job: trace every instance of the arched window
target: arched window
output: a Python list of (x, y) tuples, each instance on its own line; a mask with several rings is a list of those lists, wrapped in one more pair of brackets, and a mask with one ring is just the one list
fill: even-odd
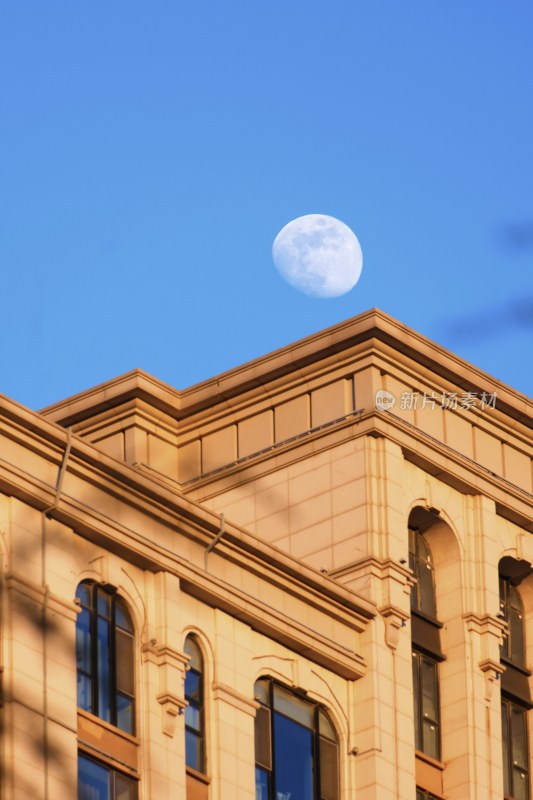
[(81, 606), (76, 625), (76, 646), (78, 707), (131, 734), (135, 733), (134, 671), (134, 638), (131, 618), (123, 600), (117, 596), (113, 587), (100, 585), (92, 582), (83, 582), (78, 586), (76, 594)]
[(517, 800), (526, 800), (530, 799), (529, 752), (527, 725), (527, 715), (532, 706), (529, 685), (529, 673), (526, 668), (525, 633), (525, 618), (523, 606), (518, 586), (530, 571), (530, 566), (506, 556), (500, 563), (499, 582), (500, 606), (500, 615), (507, 624), (507, 635), (500, 649), (500, 657), (505, 667), (502, 677), (501, 684), (502, 743), (503, 754), (504, 790), (505, 797)]
[(339, 782), (338, 740), (333, 726), (325, 710), (318, 703), (308, 700), (305, 695), (289, 690), (270, 679), (260, 679), (254, 686), (254, 698), (259, 704), (256, 714), (255, 726), (256, 780), (256, 800), (340, 800)]
[(436, 617), (436, 607), (433, 564), (430, 549), (422, 534), (412, 527), (409, 531), (409, 564), (416, 582), (411, 591), (411, 613), (413, 692), (415, 733), (415, 746), (417, 750), (439, 761), (441, 755), (439, 681), (438, 663), (443, 660), (440, 645), (440, 626)]
[(433, 565), (429, 548), (422, 535), (417, 530), (409, 529), (409, 565), (417, 582), (411, 589), (411, 609), (423, 614), (432, 619), (436, 619), (436, 610)]
[(204, 672), (202, 655), (199, 647), (193, 636), (187, 636), (184, 646), (185, 653), (190, 656), (185, 679), (185, 698), (188, 704), (185, 710), (186, 762), (187, 766), (201, 773), (205, 773), (205, 736), (204, 713)]
[(509, 660), (514, 664), (521, 667), (525, 666), (524, 621), (524, 615), (522, 603), (518, 589), (512, 584), (510, 576), (499, 575), (500, 605), (500, 614), (507, 623), (508, 627), (508, 635), (504, 640), (501, 649), (501, 656)]

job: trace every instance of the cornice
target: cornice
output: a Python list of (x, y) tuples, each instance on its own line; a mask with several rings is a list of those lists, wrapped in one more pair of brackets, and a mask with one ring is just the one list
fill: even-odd
[(403, 324), (378, 309), (372, 309), (359, 315), (272, 352), (184, 390), (179, 391), (140, 370), (135, 370), (44, 409), (40, 412), (42, 416), (67, 426), (136, 398), (142, 399), (177, 420), (220, 406), (228, 409), (243, 402), (243, 394), (259, 395), (268, 393), (276, 382), (303, 378), (316, 371), (318, 362), (322, 370), (343, 360), (358, 346), (365, 343), (381, 342), (391, 347), (396, 352), (461, 388), (472, 390), (479, 389), (497, 391), (499, 409), (528, 428), (533, 428), (533, 403), (530, 399)]
[[(112, 458), (74, 435), (66, 473), (76, 475), (183, 535), (193, 538), (202, 546), (207, 546), (218, 532), (220, 523), (219, 516), (135, 469)], [(55, 486), (40, 479), (35, 468), (27, 472), (26, 447), (42, 459), (44, 474), (49, 475), (49, 463), (59, 468), (67, 442), (67, 431), (41, 418), (9, 400), (0, 397), (0, 434), (22, 446), (18, 451), (10, 447), (11, 463), (0, 458), (0, 485), (5, 492), (18, 497), (41, 511), (50, 508), (55, 498)], [(216, 555), (238, 562), (243, 568), (259, 571), (266, 580), (286, 583), (288, 591), (303, 591), (309, 603), (315, 595), (324, 604), (332, 603), (351, 617), (360, 619), (362, 624), (376, 613), (373, 605), (356, 597), (330, 579), (228, 521), (223, 539), (217, 546)], [(53, 514), (58, 520), (111, 549), (127, 550), (133, 561), (159, 569), (161, 559), (180, 561), (176, 553), (159, 548), (155, 542), (105, 516), (84, 503), (82, 499), (62, 494)]]

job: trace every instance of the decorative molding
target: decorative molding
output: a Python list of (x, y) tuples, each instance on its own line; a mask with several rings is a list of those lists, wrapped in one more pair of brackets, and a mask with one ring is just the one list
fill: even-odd
[(501, 676), (505, 670), (505, 666), (500, 663), (500, 662), (490, 658), (487, 658), (480, 661), (478, 665), (485, 677), (485, 700), (489, 703), (491, 702), (493, 695), (494, 684), (500, 680)]
[(158, 644), (156, 639), (151, 639), (150, 641), (141, 645), (142, 663), (150, 662), (157, 666), (170, 665), (178, 669), (183, 670), (188, 663), (189, 658), (186, 654), (167, 645), (162, 645)]
[(476, 633), (480, 635), (490, 635), (494, 636), (501, 642), (507, 630), (507, 623), (501, 618), (489, 614), (479, 615), (473, 612), (462, 615), (466, 625), (467, 631)]
[(221, 683), (213, 683), (212, 687), (214, 700), (225, 702), (237, 709), (255, 718), (256, 711), (258, 704), (254, 700), (244, 695), (228, 685)]
[(385, 644), (394, 652), (399, 644), (399, 635), (401, 628), (405, 627), (410, 615), (395, 605), (387, 605), (380, 608), (379, 611), (385, 623)]
[(174, 736), (177, 722), (177, 717), (181, 715), (188, 704), (184, 699), (173, 693), (167, 691), (161, 693), (156, 696), (156, 700), (162, 706), (162, 732), (171, 738)]
[(156, 698), (157, 702), (161, 705), (161, 717), (162, 733), (172, 738), (176, 732), (177, 717), (181, 715), (188, 704), (183, 695), (176, 694), (170, 687), (184, 687), (184, 676), (189, 657), (185, 654), (165, 644), (158, 644), (156, 639), (152, 639), (148, 642), (142, 644), (141, 649), (142, 662), (153, 665), (158, 668), (158, 675), (160, 691)]

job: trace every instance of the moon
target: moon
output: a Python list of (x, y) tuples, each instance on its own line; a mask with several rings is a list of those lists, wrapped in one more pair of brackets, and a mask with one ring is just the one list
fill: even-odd
[(329, 298), (344, 295), (352, 289), (359, 279), (362, 268), (362, 252), (358, 239), (348, 226), (334, 217), (320, 214), (310, 214), (296, 218), (283, 227), (275, 239), (272, 248), (273, 261), (279, 273), (290, 285), (312, 297), (319, 298)]

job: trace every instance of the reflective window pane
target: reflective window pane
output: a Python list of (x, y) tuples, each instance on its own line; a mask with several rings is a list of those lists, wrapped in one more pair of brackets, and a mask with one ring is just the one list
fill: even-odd
[(438, 691), (438, 664), (415, 650), (412, 655), (413, 673), (413, 692), (415, 735), (415, 745), (417, 749), (436, 759), (440, 758), (439, 704)]
[(97, 663), (98, 685), (98, 716), (105, 721), (111, 721), (110, 671), (109, 656), (109, 626), (107, 621), (102, 619), (98, 619), (97, 626)]
[(329, 718), (325, 712), (321, 708), (319, 711), (319, 731), (320, 735), (331, 740), (335, 742), (336, 740), (336, 734), (333, 726)]
[(509, 730), (508, 705), (506, 702), (502, 702), (501, 706), (502, 722), (502, 737), (503, 759), (504, 783), (504, 794), (509, 796), (510, 792), (511, 781), (510, 768), (510, 753)]
[(417, 652), (412, 654), (413, 680), (413, 696), (414, 710), (415, 732), (415, 748), (422, 751), (422, 746), (420, 720), (421, 713), (420, 706), (419, 668), (418, 656)]
[(116, 723), (117, 727), (126, 732), (126, 733), (135, 734), (134, 725), (134, 704), (131, 698), (123, 695), (117, 694), (116, 699)]
[(428, 720), (422, 720), (423, 732), (423, 752), (427, 755), (437, 760), (438, 760), (440, 755), (439, 750), (439, 734), (437, 726), (432, 722)]
[(189, 666), (199, 672), (203, 672), (201, 651), (199, 647), (192, 636), (188, 636), (185, 641), (184, 648), (185, 653), (189, 656)]
[(420, 565), (418, 575), (420, 603), (419, 610), (423, 613), (430, 617), (435, 618), (436, 614), (435, 605), (435, 597), (433, 581), (433, 572), (429, 562), (425, 562)]
[(510, 608), (508, 617), (509, 633), (509, 648), (508, 657), (515, 663), (521, 665), (525, 664), (524, 629), (524, 624), (521, 609)]
[(92, 713), (92, 681), (88, 676), (78, 673), (77, 678), (77, 704), (79, 708)]
[(112, 599), (111, 595), (101, 589), (97, 589), (97, 611), (98, 615), (106, 619), (111, 619), (111, 603)]
[(97, 763), (80, 755), (78, 762), (78, 800), (109, 800), (110, 796), (110, 791), (109, 770)]
[(116, 665), (116, 690), (133, 696), (134, 690), (134, 663), (133, 638), (130, 634), (117, 628), (115, 635)]
[(184, 649), (189, 658), (188, 666), (185, 676), (185, 698), (189, 704), (185, 710), (186, 738), (186, 764), (200, 772), (205, 772), (204, 712), (203, 707), (203, 660), (200, 648), (193, 636), (187, 636), (184, 645)]
[(190, 669), (186, 672), (185, 681), (185, 695), (187, 699), (199, 703), (201, 702), (201, 675)]
[(118, 773), (115, 773), (115, 795), (114, 800), (137, 800), (137, 782)]
[(129, 777), (93, 760), (80, 755), (78, 759), (78, 800), (137, 800), (137, 782)]
[(430, 550), (422, 535), (417, 531), (409, 530), (409, 564), (417, 584), (411, 588), (411, 608), (432, 618), (436, 618), (436, 610), (433, 567)]
[(255, 725), (255, 756), (256, 764), (266, 768), (268, 771), (272, 769), (271, 731), (270, 713), (270, 709), (261, 706), (256, 712)]
[(88, 675), (91, 671), (91, 659), (92, 655), (91, 644), (91, 621), (90, 612), (84, 608), (78, 615), (76, 629), (76, 655), (77, 669), (82, 671)]
[(262, 703), (256, 711), (255, 728), (256, 800), (340, 800), (339, 748), (335, 729), (326, 711), (316, 702), (281, 686), (271, 679), (260, 679), (254, 690), (254, 697)]
[(274, 709), (282, 713), (293, 720), (309, 728), (313, 728), (313, 706), (308, 702), (300, 698), (279, 686), (274, 685)]
[(276, 766), (275, 775), (275, 791), (277, 800), (314, 800), (313, 739), (312, 732), (307, 728), (277, 712), (274, 715), (274, 761)]
[(516, 800), (529, 800), (530, 792), (527, 723), (527, 713), (525, 709), (516, 705), (507, 699), (502, 699), (502, 738), (504, 777), (504, 790), (506, 795)]
[(186, 765), (200, 772), (202, 771), (203, 767), (202, 738), (191, 730), (186, 730), (185, 734), (186, 756)]
[(254, 686), (254, 699), (259, 702), (263, 703), (263, 705), (270, 705), (270, 686), (269, 681), (261, 679), (257, 681)]
[(436, 722), (438, 716), (437, 677), (437, 664), (429, 659), (421, 658), (421, 677), (422, 699), (422, 714), (424, 719), (428, 718)]
[(513, 766), (527, 771), (527, 764), (528, 760), (527, 753), (526, 713), (524, 710), (515, 706), (511, 706), (511, 718), (510, 722), (511, 734), (511, 742)]
[(320, 794), (321, 800), (339, 800), (338, 750), (337, 744), (321, 737), (319, 750), (320, 756)]
[(500, 612), (508, 625), (508, 633), (500, 648), (500, 654), (520, 666), (525, 666), (524, 620), (522, 603), (519, 591), (511, 582), (511, 578), (500, 575), (499, 581), (500, 591)]
[(527, 774), (524, 771), (515, 769), (513, 777), (513, 795), (512, 793), (513, 800), (528, 800), (529, 796), (529, 783)]
[(269, 788), (270, 784), (269, 781), (269, 773), (262, 769), (256, 768), (255, 774), (256, 778), (256, 800), (269, 800)]
[(128, 612), (123, 601), (117, 598), (115, 605), (115, 624), (120, 628), (133, 634), (133, 628), (131, 620)]
[(185, 709), (185, 722), (187, 726), (191, 728), (200, 733), (201, 729), (201, 712), (197, 707), (189, 705)]
[(76, 623), (77, 699), (79, 707), (128, 732), (133, 734), (135, 725), (134, 682), (134, 642), (131, 619), (123, 601), (111, 592), (96, 584), (84, 582), (77, 587), (76, 594), (82, 604), (82, 609), (78, 615)]
[(76, 597), (79, 599), (82, 606), (90, 608), (91, 606), (91, 597), (90, 586), (82, 582), (77, 588), (76, 593)]

